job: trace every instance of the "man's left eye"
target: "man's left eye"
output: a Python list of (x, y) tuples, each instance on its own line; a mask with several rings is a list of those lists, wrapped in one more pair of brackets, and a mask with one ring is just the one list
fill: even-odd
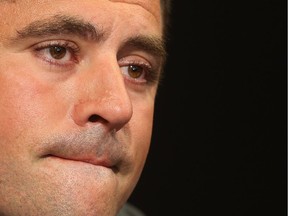
[(121, 69), (123, 75), (126, 80), (131, 82), (135, 84), (141, 84), (145, 85), (152, 84), (156, 84), (159, 80), (159, 69), (151, 64), (146, 58), (139, 57), (138, 55), (132, 55), (130, 56), (121, 58), (118, 62), (119, 65)]
[(128, 65), (122, 66), (121, 69), (122, 72), (124, 77), (128, 80), (132, 81), (139, 84), (142, 83), (146, 83), (147, 81), (147, 77), (146, 77), (148, 72), (146, 68), (143, 66), (134, 64), (130, 64)]
[(143, 67), (135, 65), (129, 65), (127, 69), (129, 71), (127, 71), (130, 77), (136, 79), (140, 77), (141, 77), (142, 74), (144, 74), (144, 70)]

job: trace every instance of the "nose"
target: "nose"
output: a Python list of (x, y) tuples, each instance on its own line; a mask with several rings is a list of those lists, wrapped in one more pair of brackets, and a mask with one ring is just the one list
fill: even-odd
[(132, 104), (126, 88), (122, 73), (118, 65), (117, 61), (113, 64), (114, 61), (107, 58), (101, 62), (95, 63), (93, 67), (81, 74), (81, 78), (78, 79), (78, 87), (77, 92), (78, 98), (73, 108), (72, 117), (75, 123), (80, 126), (84, 127), (88, 125), (100, 123), (104, 125), (109, 131), (115, 130), (117, 131), (127, 124), (131, 118), (133, 113)]

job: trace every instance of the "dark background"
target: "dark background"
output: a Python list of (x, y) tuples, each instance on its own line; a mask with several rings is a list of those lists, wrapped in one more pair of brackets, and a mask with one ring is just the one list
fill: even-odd
[(286, 47), (286, 1), (274, 0), (244, 0), (240, 1), (222, 0), (174, 0), (168, 50), (169, 54), (164, 79), (159, 89), (156, 106), (154, 131), (150, 152), (141, 179), (129, 201), (141, 209), (149, 216), (177, 216), (181, 215), (202, 216), (218, 215), (225, 216), (286, 216), (286, 137), (286, 92)]

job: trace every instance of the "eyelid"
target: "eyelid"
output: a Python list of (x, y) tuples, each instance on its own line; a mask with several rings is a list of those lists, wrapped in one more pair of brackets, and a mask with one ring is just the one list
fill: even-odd
[(148, 62), (141, 60), (143, 61), (136, 59), (138, 60), (132, 59), (133, 60), (129, 60), (125, 58), (123, 60), (122, 58), (119, 62), (120, 64), (127, 65), (136, 65), (141, 66), (149, 70), (152, 70), (153, 69), (151, 65), (152, 64), (146, 63)]
[[(144, 68), (145, 74), (145, 82), (141, 81), (137, 81), (140, 83), (151, 84), (157, 83), (159, 80), (159, 70), (151, 65), (148, 61), (144, 59), (139, 57), (132, 56), (130, 57), (126, 57), (119, 60), (119, 66), (121, 67), (133, 65), (139, 66)], [(136, 81), (135, 79), (131, 78), (131, 79)]]
[[(48, 41), (44, 41), (36, 44), (32, 46), (32, 48), (36, 56), (47, 62), (49, 64), (62, 67), (68, 66), (72, 66), (71, 65), (79, 62), (78, 57), (79, 57), (80, 49), (75, 43), (70, 41), (64, 40), (50, 40)], [(71, 59), (68, 60), (64, 60), (67, 62), (61, 62), (62, 59), (59, 60), (55, 59), (49, 59), (49, 57), (45, 56), (45, 49), (49, 49), (50, 48), (54, 46), (64, 47), (71, 56)]]
[(35, 49), (48, 48), (46, 47), (53, 46), (62, 46), (70, 49), (70, 48), (78, 52), (80, 51), (80, 49), (74, 42), (67, 40), (59, 39), (61, 40), (50, 40), (41, 42), (33, 45), (34, 48), (35, 46)]

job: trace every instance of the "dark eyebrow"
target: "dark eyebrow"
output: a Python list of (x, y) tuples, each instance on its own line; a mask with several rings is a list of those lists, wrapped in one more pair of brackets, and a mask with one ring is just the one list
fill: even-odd
[(123, 42), (123, 43), (121, 47), (123, 49), (125, 49), (125, 47), (137, 49), (145, 51), (155, 56), (163, 58), (163, 61), (166, 57), (166, 53), (165, 42), (160, 37), (154, 36), (138, 35), (140, 36), (136, 36), (129, 38)]
[(91, 23), (84, 21), (75, 17), (60, 15), (55, 15), (53, 17), (41, 20), (34, 21), (27, 26), (20, 30), (17, 30), (18, 36), (13, 40), (21, 39), (37, 37), (41, 37), (57, 35), (76, 35), (81, 38), (88, 40), (95, 40), (97, 41), (103, 38), (104, 33), (100, 29), (96, 29)]

